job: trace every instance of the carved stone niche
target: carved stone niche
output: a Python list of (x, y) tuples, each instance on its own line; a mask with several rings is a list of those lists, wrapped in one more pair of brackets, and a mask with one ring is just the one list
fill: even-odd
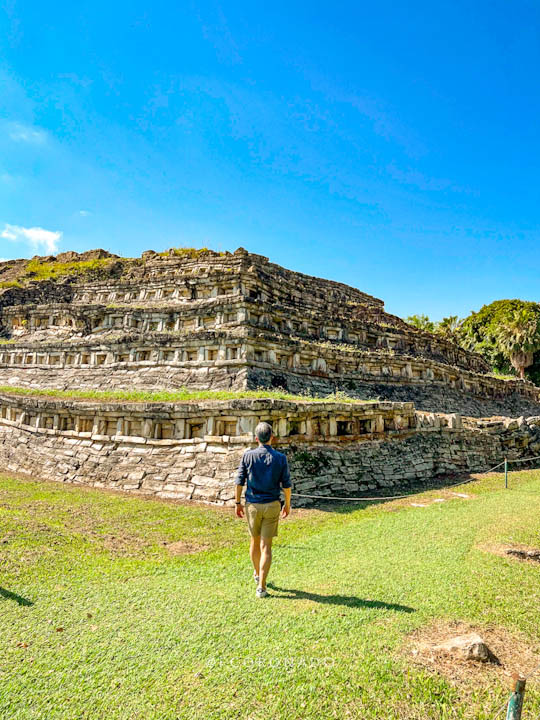
[(59, 431), (75, 431), (75, 418), (70, 415), (65, 415), (60, 417), (59, 422)]
[(289, 418), (287, 421), (287, 436), (294, 436), (304, 434), (306, 433), (306, 421), (298, 418)]
[(220, 417), (214, 421), (214, 428), (212, 434), (219, 436), (235, 436), (239, 434), (238, 431), (239, 422), (237, 417)]
[(336, 426), (336, 436), (341, 437), (354, 435), (357, 428), (355, 422), (350, 418), (346, 418), (337, 416), (335, 420)]
[(85, 433), (92, 433), (94, 420), (92, 417), (78, 417), (77, 420), (77, 428), (78, 432)]
[(153, 434), (153, 438), (159, 440), (172, 439), (174, 436), (174, 423), (166, 421), (161, 421), (154, 424)]
[(142, 437), (142, 422), (140, 418), (127, 418), (124, 423), (124, 434), (127, 436)]
[(206, 418), (191, 418), (186, 421), (186, 438), (203, 438), (207, 433), (206, 422)]

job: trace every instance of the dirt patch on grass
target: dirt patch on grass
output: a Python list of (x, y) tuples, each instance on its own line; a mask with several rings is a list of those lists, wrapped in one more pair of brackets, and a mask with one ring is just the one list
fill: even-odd
[(492, 543), (488, 544), (483, 544), (476, 546), (481, 550), (508, 559), (512, 559), (518, 561), (525, 562), (532, 565), (540, 566), (540, 548), (535, 548), (519, 544), (499, 544)]
[(111, 534), (107, 533), (103, 534), (95, 531), (90, 531), (84, 534), (92, 541), (100, 545), (114, 556), (129, 557), (135, 557), (150, 546), (142, 537), (124, 534)]
[(186, 541), (180, 540), (170, 543), (163, 543), (163, 544), (172, 556), (176, 556), (180, 555), (193, 554), (207, 550), (211, 546), (207, 543), (199, 543), (191, 541)]
[[(409, 636), (403, 650), (408, 662), (442, 675), (455, 684), (483, 685), (487, 681), (496, 679), (510, 682), (512, 673), (519, 672), (525, 675), (533, 671), (540, 661), (540, 644), (534, 644), (522, 634), (493, 625), (475, 626), (459, 621), (439, 621), (426, 627), (420, 628)], [(484, 641), (495, 658), (492, 662), (466, 660), (438, 649), (434, 647), (457, 636), (465, 635), (476, 632)]]

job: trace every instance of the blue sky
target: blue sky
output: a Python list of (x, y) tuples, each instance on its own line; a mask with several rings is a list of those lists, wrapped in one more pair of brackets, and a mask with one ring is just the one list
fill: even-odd
[(540, 301), (540, 172), (540, 6), (533, 1), (369, 2), (184, 2), (101, 0), (47, 3), (0, 1), (0, 257), (13, 258), (69, 249), (82, 250), (99, 247), (128, 256), (175, 246), (207, 246), (224, 251), (242, 246), (293, 269), (346, 282), (384, 299), (388, 310), (402, 316), (421, 311), (437, 319), (448, 314), (464, 315), (497, 298), (516, 297)]

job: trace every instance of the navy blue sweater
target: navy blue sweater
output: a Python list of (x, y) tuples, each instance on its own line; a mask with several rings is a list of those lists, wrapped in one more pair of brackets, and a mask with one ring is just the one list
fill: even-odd
[(239, 467), (236, 479), (236, 485), (244, 486), (247, 482), (245, 497), (247, 502), (254, 503), (267, 503), (280, 499), (280, 488), (291, 488), (291, 483), (286, 455), (275, 450), (270, 445), (262, 445), (254, 449), (246, 451), (243, 456)]

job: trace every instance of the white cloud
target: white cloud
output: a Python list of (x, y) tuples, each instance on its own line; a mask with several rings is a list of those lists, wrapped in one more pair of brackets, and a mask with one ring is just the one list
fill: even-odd
[(15, 242), (27, 242), (31, 248), (37, 251), (42, 250), (52, 254), (58, 251), (58, 244), (62, 236), (61, 232), (48, 230), (38, 227), (27, 228), (20, 226), (5, 224), (4, 230), (0, 233), (0, 237)]
[(11, 140), (18, 142), (23, 142), (33, 144), (38, 144), (40, 145), (45, 143), (47, 139), (47, 133), (42, 129), (16, 122), (8, 124), (8, 134)]
[(90, 211), (86, 210), (80, 210), (78, 214), (84, 217), (90, 216), (92, 214)]

